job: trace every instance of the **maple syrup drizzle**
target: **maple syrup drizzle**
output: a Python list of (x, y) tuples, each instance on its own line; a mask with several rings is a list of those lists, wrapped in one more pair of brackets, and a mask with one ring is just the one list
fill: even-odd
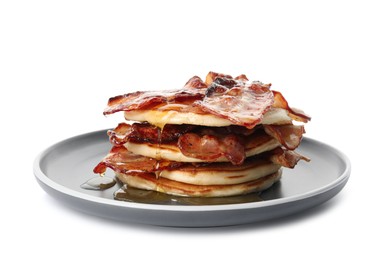
[(162, 128), (158, 127), (157, 128), (157, 140), (158, 148), (156, 152), (156, 160), (159, 161), (161, 160), (161, 148), (162, 136), (163, 126)]
[(161, 150), (162, 136), (162, 132), (164, 128), (165, 124), (164, 125), (158, 126), (157, 127), (157, 140), (158, 148), (157, 146), (156, 157), (157, 163), (155, 169), (155, 173), (156, 179), (159, 179), (160, 176), (162, 171), (158, 168), (160, 168), (161, 154)]
[(112, 178), (105, 176), (97, 176), (99, 177), (95, 177), (88, 180), (84, 183), (80, 185), (81, 188), (89, 190), (104, 190), (108, 189), (112, 187), (116, 184), (116, 180)]

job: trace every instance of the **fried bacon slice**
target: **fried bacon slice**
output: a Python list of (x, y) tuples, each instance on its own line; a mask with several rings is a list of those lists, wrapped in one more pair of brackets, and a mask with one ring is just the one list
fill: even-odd
[(269, 159), (275, 164), (276, 164), (289, 168), (294, 168), (297, 163), (301, 160), (304, 160), (308, 162), (310, 161), (310, 158), (304, 156), (294, 151), (284, 149), (280, 147), (279, 147), (267, 153), (269, 154)]
[(302, 137), (305, 132), (304, 127), (303, 125), (294, 125), (290, 124), (292, 125), (264, 125), (265, 132), (269, 135), (273, 137), (278, 140), (279, 143), (287, 149), (289, 150), (293, 150), (297, 148), (301, 142)]
[(103, 159), (94, 169), (94, 173), (101, 174), (105, 172), (107, 167), (110, 168), (116, 172), (127, 174), (132, 174), (134, 175), (147, 172), (152, 173), (156, 172), (158, 170), (160, 171), (168, 169), (173, 169), (178, 167), (184, 164), (184, 163), (170, 161), (158, 160), (152, 158), (146, 157), (129, 152), (124, 146), (113, 146), (109, 153)]
[(129, 141), (139, 143), (155, 143), (153, 144), (162, 143), (169, 143), (176, 140), (182, 135), (195, 128), (197, 126), (191, 125), (166, 125), (162, 130), (157, 127), (147, 123), (137, 123), (129, 124), (125, 123), (121, 123), (114, 129), (108, 131), (108, 135), (112, 144), (118, 146), (123, 144)]
[(217, 77), (206, 90), (206, 96), (201, 100), (194, 101), (194, 105), (204, 111), (219, 117), (229, 120), (234, 124), (244, 126), (250, 129), (254, 127), (261, 122), (263, 116), (271, 107), (274, 101), (272, 91), (270, 91), (270, 84), (264, 84), (260, 82), (253, 82), (249, 83), (245, 81), (231, 79), (226, 77), (222, 78)]
[(304, 111), (295, 108), (291, 108), (288, 103), (287, 101), (281, 93), (273, 90), (274, 99), (275, 103), (274, 101), (273, 107), (280, 108), (282, 108), (288, 111), (291, 118), (297, 121), (303, 122), (306, 123), (311, 120), (311, 117), (303, 112)]
[(242, 141), (240, 141), (239, 136), (231, 134), (226, 136), (221, 137), (217, 137), (212, 135), (205, 135), (201, 136), (197, 134), (193, 133), (187, 133), (179, 137), (177, 144), (181, 152), (186, 156), (209, 161), (212, 161), (224, 156), (234, 165), (239, 165), (243, 163), (245, 158), (245, 148)]
[(121, 111), (143, 110), (153, 108), (160, 105), (172, 103), (190, 103), (196, 100), (202, 99), (204, 95), (200, 90), (199, 92), (180, 89), (182, 90), (158, 91), (139, 91), (122, 95), (116, 96), (109, 99), (107, 108), (104, 110), (103, 114), (106, 115)]
[(264, 114), (272, 107), (282, 108), (287, 110), (292, 118), (299, 121), (306, 122), (311, 119), (301, 111), (291, 108), (280, 92), (270, 90), (271, 84), (264, 84), (258, 81), (249, 82), (245, 74), (234, 78), (229, 75), (212, 72), (209, 72), (204, 83), (198, 76), (192, 77), (185, 85), (182, 89), (163, 91), (139, 91), (113, 97), (109, 99), (107, 107), (102, 114), (106, 115), (121, 111), (147, 110), (150, 109), (164, 109), (167, 105), (176, 104), (181, 105), (182, 112), (190, 112), (200, 114), (211, 114), (229, 120), (233, 124), (243, 126), (250, 129), (261, 123)]

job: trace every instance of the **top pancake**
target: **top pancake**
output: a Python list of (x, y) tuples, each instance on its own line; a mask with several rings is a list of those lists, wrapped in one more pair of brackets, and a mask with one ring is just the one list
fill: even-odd
[[(200, 114), (189, 112), (181, 112), (174, 110), (165, 110), (160, 108), (160, 109), (139, 110), (129, 111), (124, 112), (125, 119), (131, 121), (147, 122), (160, 128), (162, 128), (167, 124), (174, 124), (178, 125), (182, 124), (201, 125), (199, 126), (221, 127), (234, 125), (234, 123), (226, 119), (216, 116), (212, 114)], [(282, 125), (283, 124), (291, 124), (292, 120), (289, 115), (287, 110), (280, 108), (272, 108), (267, 112), (265, 113), (263, 119), (261, 123), (264, 124)]]

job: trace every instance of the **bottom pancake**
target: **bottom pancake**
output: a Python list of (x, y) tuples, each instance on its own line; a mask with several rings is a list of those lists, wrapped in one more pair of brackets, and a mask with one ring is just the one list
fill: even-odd
[(163, 170), (159, 172), (158, 177), (162, 177), (170, 180), (196, 185), (229, 185), (238, 184), (255, 180), (273, 173), (279, 170), (281, 166), (268, 161), (259, 159), (255, 160), (251, 158), (253, 160), (248, 160), (241, 165), (232, 165), (229, 163), (214, 163), (202, 165), (197, 164), (193, 165), (186, 165), (173, 169)]
[(196, 185), (170, 180), (162, 177), (158, 178), (153, 174), (149, 173), (143, 173), (135, 175), (129, 175), (117, 172), (115, 173), (118, 179), (125, 184), (131, 187), (147, 190), (151, 190), (159, 192), (178, 196), (199, 197), (220, 197), (240, 195), (249, 193), (262, 191), (270, 187), (281, 178), (282, 170), (280, 169), (275, 172), (254, 180), (242, 183), (229, 185)]

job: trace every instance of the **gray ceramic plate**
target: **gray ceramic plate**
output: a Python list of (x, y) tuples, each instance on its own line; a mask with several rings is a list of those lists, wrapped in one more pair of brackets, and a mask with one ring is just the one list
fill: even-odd
[[(304, 138), (298, 152), (312, 158), (311, 163), (301, 162), (292, 170), (285, 168), (281, 181), (263, 193), (248, 196), (241, 199), (236, 197), (230, 200), (189, 200), (166, 196), (157, 200), (153, 194), (136, 193), (134, 202), (120, 201), (113, 199), (113, 193), (120, 188), (119, 184), (103, 191), (87, 190), (80, 188), (81, 184), (95, 176), (92, 171), (93, 167), (108, 153), (110, 146), (105, 130), (90, 133), (74, 137), (53, 145), (41, 153), (34, 162), (34, 171), (37, 181), (46, 192), (74, 209), (98, 216), (124, 221), (165, 226), (201, 227), (234, 225), (257, 222), (282, 217), (299, 212), (320, 204), (332, 198), (342, 189), (348, 180), (351, 168), (349, 160), (343, 153), (328, 145), (308, 138)], [(108, 171), (108, 175), (113, 173)]]

